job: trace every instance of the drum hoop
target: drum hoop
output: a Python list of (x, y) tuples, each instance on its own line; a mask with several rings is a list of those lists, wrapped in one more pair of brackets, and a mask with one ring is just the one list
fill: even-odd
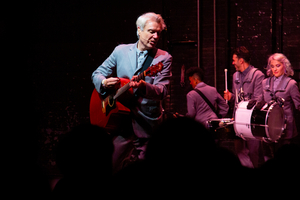
[(270, 137), (269, 130), (268, 122), (270, 111), (271, 110), (273, 109), (274, 105), (276, 102), (274, 103), (268, 108), (265, 119), (265, 125), (268, 125), (265, 127), (265, 131), (267, 138), (267, 139), (272, 140)]
[[(275, 102), (273, 104), (272, 103), (268, 109), (265, 120), (265, 124), (268, 126), (265, 127), (266, 135), (267, 137), (264, 138), (270, 141), (275, 142), (279, 140), (281, 138), (283, 130), (282, 131), (280, 136), (278, 137), (280, 138), (275, 139), (275, 140), (271, 138), (270, 137), (269, 131), (268, 128), (269, 127), (268, 124), (269, 116), (270, 112), (274, 107), (274, 106), (278, 104), (279, 103)], [(283, 126), (282, 128), (284, 128)]]

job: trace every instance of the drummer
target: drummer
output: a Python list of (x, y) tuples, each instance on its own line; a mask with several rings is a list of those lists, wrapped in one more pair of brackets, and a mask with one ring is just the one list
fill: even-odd
[[(236, 105), (243, 100), (255, 100), (260, 101), (262, 98), (262, 82), (264, 78), (264, 74), (259, 70), (250, 64), (250, 53), (245, 46), (241, 46), (234, 50), (232, 60), (233, 60), (232, 64), (236, 67), (236, 71), (233, 75), (232, 93), (228, 91), (224, 91), (224, 99), (230, 102), (234, 103), (234, 108), (236, 108)], [(260, 140), (244, 140), (240, 138), (236, 137), (235, 142), (235, 151), (241, 162), (241, 164), (247, 167), (253, 167), (258, 168), (263, 162), (263, 154), (261, 150)]]
[(221, 95), (217, 92), (216, 88), (208, 85), (203, 82), (204, 74), (203, 70), (197, 67), (193, 67), (188, 69), (186, 73), (190, 81), (190, 85), (195, 89), (191, 91), (186, 95), (187, 101), (187, 111), (186, 116), (193, 119), (202, 124), (207, 128), (207, 121), (214, 119), (218, 119), (218, 117), (225, 117), (228, 111), (229, 107)]
[(264, 79), (262, 83), (263, 89), (263, 101), (269, 102), (272, 100), (279, 101), (280, 103), (284, 101), (284, 105), (283, 107), (284, 113), (286, 117), (286, 128), (280, 140), (278, 141), (277, 148), (292, 141), (292, 139), (296, 137), (298, 133), (297, 134), (296, 126), (293, 114), (295, 109), (300, 110), (300, 95), (299, 90), (297, 86), (297, 82), (288, 76), (293, 76), (294, 72), (289, 61), (286, 56), (280, 53), (275, 53), (269, 57), (268, 61), (267, 70), (267, 74), (268, 78)]

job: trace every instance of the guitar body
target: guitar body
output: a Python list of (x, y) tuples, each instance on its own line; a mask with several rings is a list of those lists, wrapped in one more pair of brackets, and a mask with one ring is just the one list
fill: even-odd
[[(131, 119), (129, 116), (131, 110), (127, 107), (131, 107), (130, 104), (132, 104), (133, 96), (133, 90), (129, 86), (130, 80), (125, 78), (120, 78), (120, 83), (116, 87), (116, 88), (103, 97), (94, 89), (91, 97), (90, 104), (90, 120), (91, 124), (106, 128), (110, 132), (116, 132), (120, 131), (120, 128), (128, 126), (130, 124), (131, 126)], [(146, 76), (153, 76), (162, 70), (163, 64), (160, 62), (155, 65), (150, 66), (148, 69), (138, 75), (135, 81), (138, 81), (142, 79)], [(115, 100), (118, 99), (118, 101)]]
[[(129, 115), (130, 111), (130, 109), (129, 109), (120, 103), (120, 101), (127, 105), (128, 102), (132, 96), (132, 90), (131, 88), (123, 94), (118, 98), (118, 101), (114, 100), (113, 97), (114, 92), (103, 98), (97, 91), (98, 90), (94, 89), (91, 97), (90, 104), (90, 120), (91, 124), (106, 128), (110, 130), (115, 128), (113, 126), (119, 124), (117, 123), (116, 118), (120, 119), (120, 117), (125, 115)], [(124, 78), (120, 78), (120, 83), (119, 88), (122, 87), (127, 84), (130, 80)], [(116, 115), (113, 118), (112, 115)], [(113, 121), (110, 123), (108, 122)]]

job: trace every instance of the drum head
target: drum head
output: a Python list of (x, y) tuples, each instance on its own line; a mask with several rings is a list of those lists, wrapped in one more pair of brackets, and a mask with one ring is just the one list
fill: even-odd
[(269, 139), (274, 142), (275, 141), (277, 141), (281, 136), (283, 132), (285, 124), (285, 118), (283, 110), (283, 108), (279, 106), (279, 105), (275, 103), (270, 108), (268, 115), (269, 115), (267, 119), (268, 119), (267, 125), (268, 123), (268, 129), (267, 133), (268, 139)]

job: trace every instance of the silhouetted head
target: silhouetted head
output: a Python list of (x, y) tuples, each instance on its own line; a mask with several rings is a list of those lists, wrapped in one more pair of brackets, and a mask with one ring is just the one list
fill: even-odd
[(215, 145), (214, 140), (211, 134), (204, 126), (190, 118), (175, 118), (166, 121), (159, 127), (151, 139), (150, 139), (146, 153), (146, 160), (153, 163), (163, 166), (171, 170), (173, 168), (174, 170), (179, 168), (183, 170), (197, 166), (201, 166), (204, 162), (208, 166), (213, 153), (215, 152)]
[(112, 158), (113, 148), (112, 139), (103, 128), (89, 124), (85, 124), (74, 128), (73, 130), (66, 134), (62, 141), (58, 145), (56, 159), (57, 157), (57, 164), (59, 168), (66, 178), (67, 177), (73, 176), (80, 177), (85, 177), (91, 176), (95, 177), (111, 175), (112, 165)]

